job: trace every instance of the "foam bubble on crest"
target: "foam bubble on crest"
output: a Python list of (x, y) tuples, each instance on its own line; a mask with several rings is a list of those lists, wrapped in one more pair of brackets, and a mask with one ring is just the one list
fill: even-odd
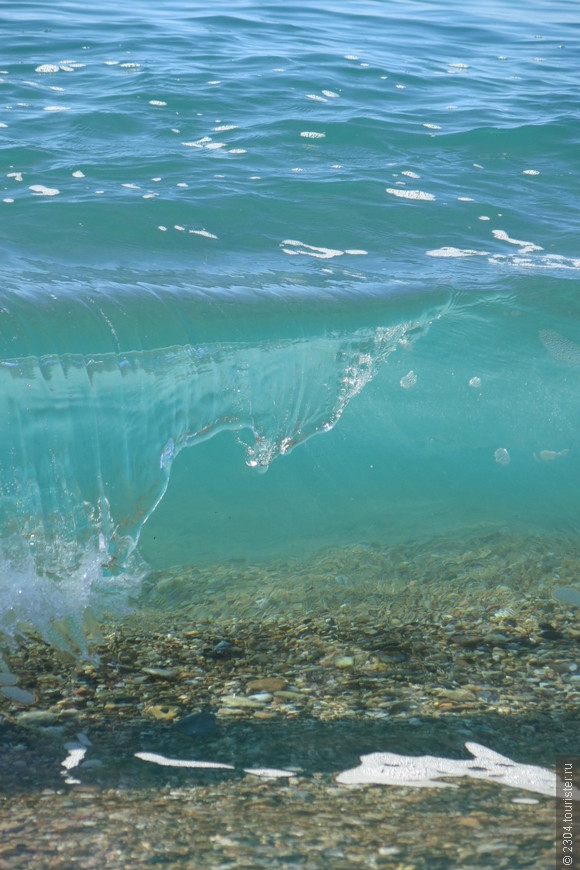
[(59, 66), (54, 64), (46, 63), (38, 66), (35, 70), (35, 72), (43, 74), (55, 73), (59, 72)]
[(401, 198), (412, 200), (425, 201), (434, 201), (436, 197), (432, 194), (424, 191), (398, 188), (386, 188), (386, 192), (391, 195)]
[(475, 256), (488, 256), (488, 252), (484, 251), (479, 251), (471, 249), (462, 249), (451, 246), (445, 246), (438, 249), (434, 249), (426, 251), (426, 255), (433, 257), (450, 258), (459, 258)]
[(330, 99), (334, 99), (339, 98), (340, 95), (336, 92), (330, 90), (324, 89), (323, 91), (322, 89), (322, 94), (326, 97)]
[(302, 254), (320, 259), (330, 259), (335, 257), (342, 256), (345, 252), (341, 250), (309, 245), (300, 241), (289, 239), (279, 243), (284, 253), (295, 255)]
[(421, 176), (417, 173), (413, 171), (409, 170), (402, 170), (401, 174), (407, 177), (414, 179), (419, 179)]
[(322, 132), (310, 131), (303, 131), (299, 133), (302, 138), (315, 139), (320, 139), (325, 138), (326, 134)]
[(191, 229), (189, 231), (190, 234), (194, 234), (205, 238), (214, 239), (218, 239), (218, 236), (204, 229), (195, 230)]
[(537, 170), (533, 169), (527, 169), (523, 171), (522, 175), (523, 174), (531, 176), (536, 176), (540, 174), (541, 173)]
[[(362, 756), (360, 766), (337, 774), (336, 781), (340, 784), (377, 784), (424, 788), (458, 788), (456, 784), (443, 781), (444, 777), (459, 778), (468, 777), (550, 796), (556, 795), (557, 775), (549, 770), (538, 766), (515, 762), (507, 757), (474, 742), (469, 742), (464, 745), (473, 757), (468, 760), (449, 759), (432, 756), (406, 756), (393, 753), (378, 752)], [(573, 799), (578, 800), (579, 796), (577, 788)]]
[(61, 105), (48, 105), (50, 106), (45, 106), (43, 110), (47, 112), (54, 112), (52, 113), (69, 111), (70, 107), (65, 106)]
[(166, 101), (158, 100), (149, 100), (149, 104), (153, 106), (160, 107), (168, 106)]
[(517, 246), (521, 248), (520, 253), (529, 253), (535, 251), (542, 251), (543, 248), (531, 242), (511, 238), (504, 230), (496, 229), (492, 231), (493, 236), (497, 239)]
[(328, 101), (324, 97), (317, 94), (306, 94), (306, 98), (311, 100), (314, 101), (326, 103)]
[(409, 389), (413, 387), (417, 382), (417, 377), (416, 373), (412, 370), (411, 370), (400, 379), (400, 386), (404, 389)]
[(424, 122), (423, 127), (432, 130), (441, 130), (441, 126), (433, 123), (425, 123)]
[(38, 184), (30, 185), (29, 189), (33, 192), (34, 195), (41, 196), (55, 196), (60, 194), (60, 190), (56, 188), (50, 188), (46, 186)]
[(233, 148), (235, 149), (230, 149), (228, 153), (233, 154), (238, 154), (238, 155), (247, 153), (246, 149), (240, 148)]
[(85, 176), (85, 174), (80, 170), (76, 170), (72, 172), (72, 177), (79, 178), (84, 178)]

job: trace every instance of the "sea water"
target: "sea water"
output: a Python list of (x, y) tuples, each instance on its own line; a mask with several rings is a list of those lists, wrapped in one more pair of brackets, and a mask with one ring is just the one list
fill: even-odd
[(576, 534), (579, 519), (580, 343), (578, 295), (580, 186), (577, 151), (578, 33), (574, 4), (541, 2), (514, 11), (492, 1), (467, 9), (462, 4), (422, 2), (335, 4), (234, 2), (100, 5), (23, 3), (4, 4), (1, 86), (0, 491), (1, 629), (8, 636), (23, 622), (46, 634), (51, 620), (124, 599), (150, 568), (307, 555), (323, 547), (371, 541), (385, 544), (482, 526)]

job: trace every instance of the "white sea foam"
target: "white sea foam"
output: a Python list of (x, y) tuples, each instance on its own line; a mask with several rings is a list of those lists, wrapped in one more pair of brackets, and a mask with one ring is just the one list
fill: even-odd
[(340, 98), (339, 97), (340, 95), (336, 92), (329, 90), (324, 89), (326, 90), (322, 90), (322, 94), (326, 97), (332, 99)]
[(134, 183), (122, 183), (122, 187), (130, 189), (136, 189), (136, 190), (140, 189), (140, 185), (138, 185)]
[(44, 111), (56, 113), (57, 112), (62, 112), (69, 111), (70, 107), (65, 106), (61, 105), (50, 105), (44, 107)]
[(59, 66), (54, 64), (46, 63), (38, 66), (34, 71), (42, 74), (55, 73), (59, 72)]
[(432, 257), (451, 258), (459, 258), (475, 256), (487, 256), (488, 252), (469, 249), (462, 249), (450, 246), (446, 246), (441, 248), (426, 251), (427, 255)]
[(306, 94), (307, 99), (314, 101), (326, 103), (328, 101), (324, 97), (317, 94)]
[(421, 176), (417, 173), (413, 171), (409, 170), (402, 170), (401, 174), (407, 177), (414, 179), (419, 179)]
[(542, 251), (543, 248), (531, 242), (511, 238), (504, 230), (494, 229), (492, 232), (493, 236), (497, 239), (517, 246), (521, 248), (520, 253), (530, 253), (536, 251)]
[(211, 233), (204, 229), (196, 230), (190, 229), (188, 233), (193, 234), (206, 238), (213, 239), (218, 239), (218, 236), (212, 233)]
[(431, 130), (441, 130), (441, 126), (433, 123), (424, 123), (423, 126), (424, 127)]
[(225, 769), (232, 770), (235, 768), (231, 765), (217, 762), (213, 762), (193, 760), (170, 758), (159, 754), (147, 752), (137, 752), (134, 756), (142, 760), (162, 766), (185, 768), (212, 769)]
[(4, 203), (9, 204), (14, 203), (14, 199), (9, 197), (7, 197), (3, 199), (3, 201)]
[(161, 232), (167, 232), (167, 227), (163, 225), (159, 225), (158, 228)]
[(141, 68), (139, 63), (131, 62), (125, 62), (120, 64), (120, 68), (134, 70)]
[(80, 170), (76, 170), (72, 172), (72, 177), (79, 178), (84, 178), (85, 176), (85, 174)]
[(280, 243), (284, 253), (295, 255), (302, 254), (320, 259), (328, 259), (341, 256), (346, 252), (341, 250), (309, 245), (300, 241), (288, 239)]
[(60, 190), (56, 188), (50, 188), (40, 184), (30, 185), (29, 189), (33, 192), (34, 195), (41, 196), (55, 196), (60, 194)]
[(246, 149), (240, 148), (233, 148), (235, 149), (230, 149), (228, 153), (233, 154), (238, 154), (238, 155), (247, 153)]
[(150, 100), (149, 103), (150, 105), (158, 107), (162, 107), (167, 106), (167, 102), (166, 101), (158, 100)]
[[(467, 760), (450, 759), (432, 756), (408, 756), (382, 752), (361, 756), (361, 766), (339, 773), (335, 780), (341, 784), (378, 784), (425, 788), (458, 788), (456, 784), (445, 782), (442, 778), (459, 778), (468, 777), (553, 797), (556, 792), (557, 779), (556, 774), (542, 767), (515, 762), (507, 757), (474, 742), (467, 742), (466, 747), (474, 758)], [(579, 797), (577, 788), (575, 798)]]
[(533, 169), (525, 169), (527, 170), (523, 170), (523, 174), (531, 176), (536, 176), (540, 174), (541, 173), (537, 170)]
[(417, 377), (416, 373), (412, 370), (411, 370), (400, 379), (400, 386), (404, 389), (409, 389), (413, 387), (417, 382)]
[(412, 200), (427, 201), (434, 201), (436, 197), (432, 194), (424, 191), (398, 188), (386, 188), (386, 192), (391, 195), (401, 198)]
[(213, 128), (213, 132), (225, 132), (233, 130), (238, 128), (238, 126), (234, 124), (225, 124), (223, 125), (217, 126)]
[(325, 138), (326, 134), (322, 132), (308, 131), (303, 131), (299, 133), (302, 138), (315, 139), (320, 139)]
[(7, 177), (12, 179), (17, 182), (21, 182), (23, 181), (23, 177), (22, 172), (18, 171), (14, 171), (16, 172), (11, 172), (7, 173)]

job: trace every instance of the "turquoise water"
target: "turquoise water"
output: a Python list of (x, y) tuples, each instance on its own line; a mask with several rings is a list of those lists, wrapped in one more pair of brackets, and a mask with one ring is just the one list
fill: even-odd
[(512, 10), (499, 3), (422, 2), (334, 4), (233, 2), (156, 4), (143, 1), (126, 8), (103, 1), (96, 12), (79, 3), (5, 3), (0, 67), (2, 176), (0, 198), (0, 548), (1, 554), (0, 629), (10, 636), (19, 623), (31, 623), (48, 636), (51, 620), (124, 602), (150, 568), (308, 555), (323, 547), (366, 542), (392, 543), (492, 526), (529, 534), (577, 534), (580, 514), (580, 405), (578, 95), (579, 30), (576, 3), (540, 0)]

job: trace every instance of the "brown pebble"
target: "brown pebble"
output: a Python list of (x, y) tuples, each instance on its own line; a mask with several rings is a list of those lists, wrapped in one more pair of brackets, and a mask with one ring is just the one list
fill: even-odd
[(250, 681), (246, 686), (246, 690), (249, 694), (263, 691), (271, 693), (285, 689), (286, 684), (286, 680), (281, 677), (266, 677)]

